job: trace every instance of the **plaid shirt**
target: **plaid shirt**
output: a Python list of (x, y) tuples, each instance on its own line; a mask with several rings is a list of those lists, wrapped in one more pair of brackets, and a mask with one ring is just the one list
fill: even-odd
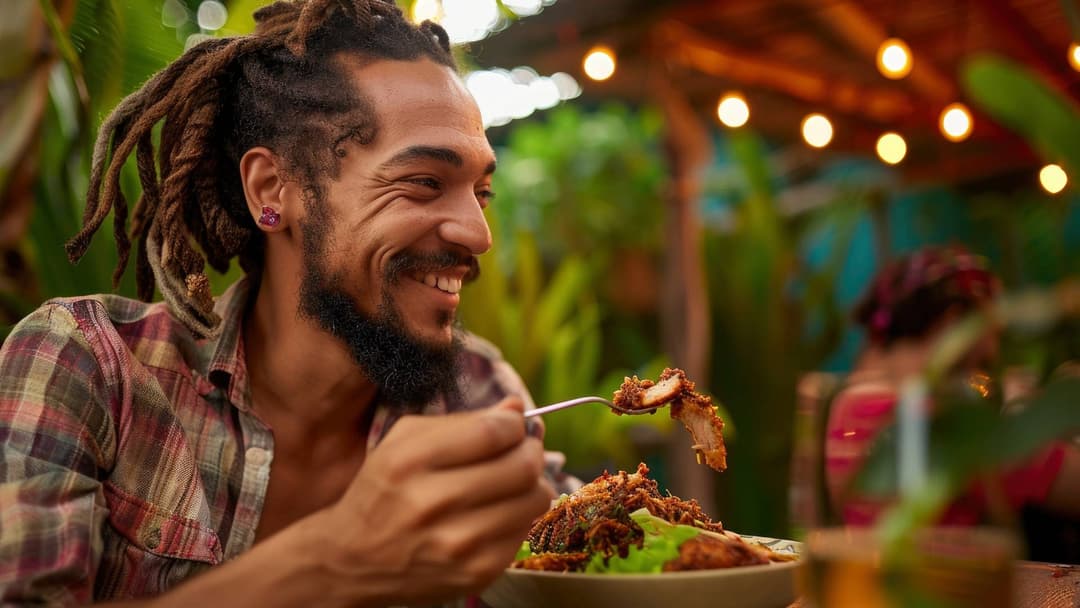
[[(156, 595), (205, 570), (251, 548), (267, 490), (274, 445), (271, 431), (252, 413), (242, 337), (242, 320), (249, 298), (247, 281), (241, 280), (219, 299), (216, 308), (225, 323), (219, 339), (195, 340), (162, 304), (147, 304), (111, 295), (51, 300), (21, 322), (0, 349), (0, 602), (65, 604)], [(463, 353), (462, 398), (452, 403), (440, 398), (425, 409), (429, 415), (485, 407), (513, 392), (532, 404), (520, 378), (489, 344), (469, 336)], [(378, 405), (368, 439), (369, 448), (377, 444), (396, 418), (386, 406)]]

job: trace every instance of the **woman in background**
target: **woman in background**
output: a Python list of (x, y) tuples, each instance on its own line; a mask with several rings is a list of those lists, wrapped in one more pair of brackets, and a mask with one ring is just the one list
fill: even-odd
[[(847, 525), (869, 525), (886, 504), (857, 495), (848, 490), (853, 475), (858, 471), (876, 435), (894, 421), (901, 382), (924, 372), (939, 336), (966, 315), (990, 305), (1001, 289), (1000, 280), (990, 271), (985, 259), (957, 246), (925, 248), (886, 265), (876, 276), (854, 312), (855, 321), (866, 330), (868, 344), (830, 408), (825, 440), (825, 476), (831, 505)], [(1009, 507), (1018, 511), (1027, 505), (1038, 504), (1051, 511), (1080, 520), (1080, 451), (1065, 444), (1054, 444), (1021, 465), (1001, 473), (999, 488)], [(985, 520), (990, 502), (983, 487), (978, 485), (951, 504), (940, 523), (972, 526)], [(978, 378), (998, 359), (999, 337), (997, 330), (990, 330), (964, 355), (954, 372)]]

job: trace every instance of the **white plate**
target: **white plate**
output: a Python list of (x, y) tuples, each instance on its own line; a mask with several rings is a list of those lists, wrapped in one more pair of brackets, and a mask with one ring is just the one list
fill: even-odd
[[(494, 608), (558, 608), (563, 607), (618, 608), (784, 608), (796, 600), (795, 577), (799, 562), (774, 562), (767, 565), (652, 574), (594, 574), (566, 573), (509, 569), (482, 594), (482, 600)], [(777, 552), (799, 553), (802, 547), (796, 542), (743, 535), (744, 540), (762, 542)]]

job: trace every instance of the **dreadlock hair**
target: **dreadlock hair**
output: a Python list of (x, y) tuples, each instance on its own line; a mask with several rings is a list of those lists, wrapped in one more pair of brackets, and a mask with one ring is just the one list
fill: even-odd
[[(456, 69), (446, 32), (435, 23), (411, 24), (391, 0), (280, 0), (255, 12), (255, 34), (210, 40), (194, 46), (120, 103), (102, 125), (94, 149), (83, 227), (65, 246), (73, 264), (84, 255), (93, 236), (112, 208), (118, 260), (113, 276), (114, 289), (126, 269), (133, 239), (137, 241), (135, 273), (139, 299), (152, 300), (155, 284), (174, 313), (196, 336), (209, 337), (220, 331), (220, 319), (214, 312), (205, 264), (223, 273), (235, 256), (248, 274), (260, 271), (266, 242), (247, 209), (239, 171), (240, 158), (251, 148), (264, 145), (284, 160), (289, 177), (300, 180), (306, 194), (318, 194), (323, 177), (337, 178), (344, 142), (371, 143), (378, 127), (372, 106), (349, 82), (339, 55), (352, 54), (368, 59), (413, 60), (423, 57)], [(142, 193), (134, 209), (130, 237), (127, 228), (128, 204), (120, 186), (121, 168), (134, 150)], [(153, 130), (160, 121), (161, 129), (155, 157)]]

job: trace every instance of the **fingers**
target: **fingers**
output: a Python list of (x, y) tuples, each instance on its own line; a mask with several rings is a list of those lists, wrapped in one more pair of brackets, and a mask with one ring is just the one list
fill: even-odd
[(541, 478), (536, 481), (529, 491), (507, 500), (488, 504), (482, 507), (452, 515), (442, 522), (430, 540), (429, 550), (436, 555), (445, 555), (464, 569), (470, 575), (482, 580), (477, 582), (482, 585), (488, 583), (512, 562), (515, 553), (525, 539), (534, 520), (548, 509), (555, 493), (547, 481)]
[(525, 426), (522, 416), (523, 406), (518, 398), (507, 398), (494, 407), (483, 410), (455, 414), (439, 417), (405, 417), (389, 432), (383, 443), (386, 451), (393, 454), (395, 460), (424, 468), (452, 468), (490, 459), (495, 457), (519, 444), (525, 437)]
[(440, 509), (447, 512), (462, 510), (520, 495), (531, 490), (542, 476), (544, 468), (543, 444), (538, 440), (528, 437), (515, 448), (494, 459), (452, 470), (444, 469), (434, 472), (430, 478), (429, 486), (445, 491)]

